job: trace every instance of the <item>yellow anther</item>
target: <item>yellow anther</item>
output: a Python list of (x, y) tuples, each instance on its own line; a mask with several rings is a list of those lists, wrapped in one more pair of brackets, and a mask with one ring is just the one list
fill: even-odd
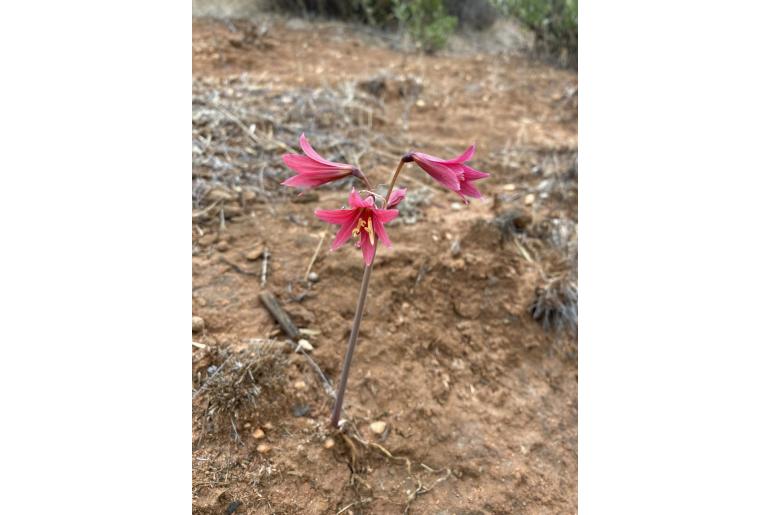
[(370, 242), (373, 246), (374, 244), (374, 233), (372, 225), (372, 219), (373, 218), (369, 217), (367, 222), (367, 226), (366, 229), (368, 233)]
[(369, 239), (371, 244), (374, 245), (374, 232), (372, 224), (372, 219), (370, 216), (365, 223), (363, 218), (359, 219), (357, 225), (352, 231), (352, 235), (355, 236), (359, 235), (360, 231), (363, 230), (368, 233)]

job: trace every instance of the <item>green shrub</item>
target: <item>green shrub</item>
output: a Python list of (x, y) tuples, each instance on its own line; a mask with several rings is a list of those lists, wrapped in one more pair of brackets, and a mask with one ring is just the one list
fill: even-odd
[(450, 34), (456, 29), (458, 21), (456, 17), (448, 14), (443, 0), (271, 0), (268, 4), (277, 9), (303, 14), (312, 13), (348, 20), (353, 19), (374, 26), (392, 29), (396, 26), (409, 32), (422, 49), (428, 52), (434, 51), (444, 46)]
[(456, 17), (447, 14), (442, 0), (413, 0), (409, 1), (399, 0), (394, 0), (394, 15), (399, 21), (400, 28), (406, 27), (422, 48), (428, 52), (432, 52), (443, 47), (451, 33), (455, 30), (458, 21)]
[(578, 31), (578, 0), (493, 0), (497, 8), (504, 14), (513, 15), (533, 31), (539, 44), (551, 52), (560, 55), (566, 64), (577, 65)]

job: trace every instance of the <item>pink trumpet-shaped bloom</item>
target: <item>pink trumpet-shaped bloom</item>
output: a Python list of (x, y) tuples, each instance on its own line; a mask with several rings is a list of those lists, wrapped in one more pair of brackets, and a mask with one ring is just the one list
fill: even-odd
[(464, 164), (472, 158), (475, 152), (475, 145), (471, 145), (466, 151), (453, 159), (445, 160), (426, 154), (418, 152), (407, 154), (407, 160), (412, 160), (432, 177), (444, 186), (460, 195), (464, 202), (468, 203), (466, 197), (481, 198), (481, 194), (472, 182), (487, 177), (491, 175)]
[(316, 210), (314, 215), (322, 221), (341, 226), (332, 244), (331, 250), (335, 250), (344, 244), (353, 236), (359, 236), (359, 244), (362, 250), (364, 262), (368, 267), (372, 263), (375, 252), (375, 242), (378, 237), (387, 247), (392, 246), (384, 227), (384, 224), (393, 220), (399, 214), (397, 209), (380, 209), (375, 207), (374, 198), (370, 196), (363, 200), (354, 188), (349, 197), (349, 208), (337, 210)]
[(303, 132), (299, 139), (300, 146), (306, 155), (296, 154), (284, 154), (282, 158), (285, 164), (298, 174), (282, 182), (283, 185), (299, 188), (313, 188), (329, 182), (344, 178), (350, 175), (361, 176), (360, 171), (352, 165), (334, 162), (325, 159), (315, 151), (307, 140)]

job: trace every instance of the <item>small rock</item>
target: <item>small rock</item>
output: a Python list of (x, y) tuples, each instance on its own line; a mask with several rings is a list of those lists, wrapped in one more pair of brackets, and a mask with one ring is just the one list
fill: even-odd
[(503, 190), (506, 191), (514, 191), (516, 188), (515, 184), (511, 183), (503, 185)]
[(454, 210), (458, 210), (462, 209), (462, 204), (458, 202), (452, 202), (450, 207)]
[(223, 207), (224, 214), (226, 218), (230, 218), (242, 214), (242, 209), (239, 205), (235, 204), (228, 204)]
[(307, 339), (300, 339), (298, 342), (298, 349), (302, 349), (306, 352), (312, 352), (314, 348)]
[(527, 213), (519, 211), (515, 211), (513, 218), (513, 223), (517, 230), (523, 230), (532, 223), (532, 216)]
[(303, 417), (309, 414), (310, 410), (310, 406), (308, 405), (297, 405), (292, 408), (292, 412), (295, 417)]
[(218, 251), (223, 252), (227, 250), (228, 248), (229, 247), (227, 242), (225, 241), (219, 241), (216, 246), (216, 248)]
[(319, 279), (319, 277), (317, 273), (316, 272), (312, 272), (308, 275), (308, 279), (309, 281), (314, 283), (318, 281)]
[(215, 188), (210, 191), (206, 194), (206, 198), (209, 202), (222, 201), (230, 201), (235, 199), (235, 196), (229, 192), (223, 189)]
[(376, 434), (382, 434), (385, 430), (387, 426), (386, 422), (381, 421), (378, 421), (371, 423), (369, 427), (372, 432)]
[(257, 450), (258, 452), (263, 454), (268, 453), (271, 449), (269, 445), (264, 443), (261, 444), (257, 446)]
[(257, 428), (252, 434), (252, 437), (258, 440), (263, 438), (265, 437), (265, 433), (261, 428)]
[(250, 261), (255, 261), (259, 259), (262, 255), (263, 253), (263, 249), (262, 247), (258, 247), (249, 251), (245, 254), (246, 259)]
[(197, 332), (195, 333), (202, 331), (205, 327), (205, 323), (204, 319), (198, 316), (193, 316), (192, 319), (192, 332)]
[(452, 256), (453, 257), (457, 257), (461, 254), (461, 249), (459, 240), (455, 239), (452, 243), (450, 248), (450, 252)]
[(217, 238), (217, 234), (207, 234), (198, 239), (198, 244), (201, 246), (207, 247), (212, 245), (216, 242)]
[(333, 447), (334, 447), (335, 443), (333, 439), (331, 438), (327, 438), (324, 442), (323, 444), (324, 448), (329, 449)]
[(307, 386), (305, 382), (301, 380), (297, 380), (293, 385), (295, 389), (302, 390), (306, 389)]
[(531, 205), (533, 204), (535, 199), (535, 195), (531, 193), (525, 196), (524, 201), (525, 205)]
[(226, 511), (227, 515), (232, 515), (238, 508), (242, 503), (240, 502), (242, 501), (233, 501), (227, 506)]

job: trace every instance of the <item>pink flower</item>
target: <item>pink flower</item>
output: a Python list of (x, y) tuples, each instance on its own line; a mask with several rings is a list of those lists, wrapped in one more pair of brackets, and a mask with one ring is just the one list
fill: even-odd
[(348, 203), (351, 208), (336, 210), (316, 210), (315, 215), (322, 221), (341, 226), (332, 245), (331, 250), (335, 250), (344, 244), (353, 236), (359, 236), (359, 242), (362, 252), (364, 261), (367, 266), (371, 265), (375, 252), (375, 242), (378, 237), (387, 247), (392, 245), (385, 230), (384, 224), (394, 219), (399, 214), (397, 209), (380, 209), (375, 207), (374, 198), (370, 196), (363, 200), (354, 188), (350, 194)]
[(468, 203), (466, 197), (481, 198), (481, 194), (472, 182), (489, 176), (490, 174), (476, 170), (465, 164), (475, 154), (475, 145), (471, 145), (464, 153), (452, 159), (444, 160), (434, 156), (418, 152), (410, 153), (405, 157), (407, 161), (412, 160), (422, 169), (444, 186), (460, 195), (464, 202)]
[(296, 154), (286, 154), (282, 156), (284, 163), (297, 174), (282, 182), (283, 185), (299, 188), (311, 188), (352, 175), (361, 176), (360, 171), (352, 165), (328, 161), (319, 155), (312, 147), (307, 140), (303, 132), (299, 139), (300, 146), (306, 155)]

